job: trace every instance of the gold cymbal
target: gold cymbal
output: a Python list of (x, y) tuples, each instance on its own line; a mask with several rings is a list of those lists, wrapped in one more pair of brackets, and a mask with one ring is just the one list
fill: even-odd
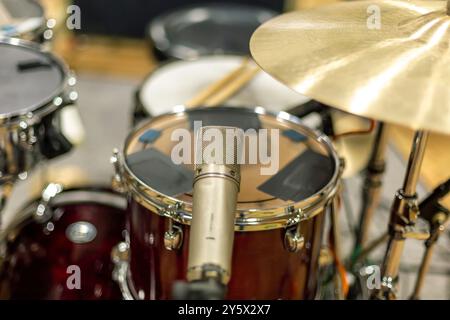
[(251, 39), (250, 46), (253, 57), (262, 69), (298, 92), (326, 104), (357, 115), (407, 126), (413, 129), (421, 129), (450, 134), (450, 18), (446, 12), (447, 3), (443, 1), (393, 1), (358, 1), (337, 3), (308, 10), (288, 13), (270, 20), (257, 29)]

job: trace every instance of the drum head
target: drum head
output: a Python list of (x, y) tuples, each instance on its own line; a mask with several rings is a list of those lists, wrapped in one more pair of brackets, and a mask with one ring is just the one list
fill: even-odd
[(0, 41), (0, 55), (1, 59), (0, 70), (0, 117), (3, 118), (26, 114), (46, 105), (62, 91), (66, 74), (62, 65), (51, 55), (30, 47), (19, 45), (14, 45)]
[[(297, 120), (286, 113), (276, 115), (268, 114), (261, 108), (255, 110), (227, 107), (217, 107), (215, 108), (195, 109), (184, 112), (161, 116), (150, 121), (130, 135), (124, 150), (126, 167), (140, 184), (140, 188), (156, 191), (160, 198), (168, 197), (176, 199), (181, 202), (191, 204), (193, 179), (194, 129), (198, 127), (200, 121), (203, 126), (228, 126), (241, 128), (246, 135), (244, 150), (246, 161), (241, 166), (241, 183), (237, 211), (266, 210), (287, 207), (292, 204), (308, 200), (320, 193), (336, 179), (339, 161), (333, 148), (325, 136), (320, 136), (301, 124)], [(176, 156), (190, 154), (190, 160), (181, 163)], [(186, 148), (180, 153), (181, 140)], [(259, 134), (266, 129), (267, 136)], [(256, 157), (256, 161), (250, 159), (250, 154)], [(255, 155), (254, 150), (255, 145), (259, 154)]]
[(237, 54), (248, 55), (250, 37), (259, 25), (273, 17), (276, 13), (268, 9), (252, 6), (233, 4), (210, 4), (178, 10), (155, 19), (149, 28), (150, 37), (155, 47), (169, 57), (187, 60), (210, 54)]
[[(242, 62), (243, 58), (239, 56), (210, 56), (201, 58), (195, 61), (179, 61), (163, 65), (149, 76), (142, 86), (140, 93), (140, 100), (147, 112), (152, 116), (156, 116), (173, 111), (175, 106), (182, 105), (211, 84), (219, 80), (238, 67)], [(274, 112), (288, 110), (307, 102), (309, 99), (291, 90), (261, 70), (250, 83), (227, 102), (226, 105), (232, 106), (251, 107), (259, 106)]]
[(0, 36), (18, 36), (22, 34), (34, 31), (45, 25), (45, 21), (43, 8), (34, 0), (0, 0)]

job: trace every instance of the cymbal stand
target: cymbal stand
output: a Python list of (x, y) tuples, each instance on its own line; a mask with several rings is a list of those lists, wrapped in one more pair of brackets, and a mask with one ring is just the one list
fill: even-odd
[(416, 190), (422, 164), (429, 134), (427, 131), (417, 131), (414, 137), (403, 186), (396, 194), (391, 209), (389, 228), (389, 240), (386, 252), (381, 269), (381, 286), (375, 290), (371, 297), (373, 299), (378, 299), (395, 300), (397, 297), (397, 290), (398, 276), (401, 257), (403, 252), (405, 239), (409, 238), (422, 239), (424, 240), (428, 238), (429, 234), (416, 231), (414, 227), (419, 213)]
[(360, 217), (360, 222), (355, 245), (355, 253), (359, 252), (365, 245), (368, 238), (370, 225), (372, 221), (374, 213), (378, 206), (381, 194), (382, 182), (385, 170), (385, 156), (387, 145), (387, 129), (385, 123), (379, 122), (373, 150), (366, 172), (362, 196), (362, 205)]
[(420, 299), (420, 293), (423, 286), (424, 280), (429, 268), (436, 244), (439, 239), (441, 234), (446, 230), (446, 228), (450, 223), (450, 211), (439, 203), (439, 200), (447, 195), (450, 190), (450, 178), (447, 182), (442, 184), (434, 190), (432, 194), (420, 204), (421, 218), (427, 220), (430, 225), (430, 237), (425, 242), (425, 250), (413, 292), (410, 299), (415, 300)]

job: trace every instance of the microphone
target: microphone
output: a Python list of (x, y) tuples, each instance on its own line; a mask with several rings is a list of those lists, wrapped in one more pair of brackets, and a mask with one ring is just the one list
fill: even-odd
[(243, 130), (232, 127), (220, 127), (203, 127), (198, 130), (195, 147), (195, 168), (193, 202), (193, 209), (189, 240), (189, 248), (187, 278), (188, 282), (195, 282), (202, 281), (206, 283), (213, 281), (217, 282), (224, 287), (228, 284), (231, 276), (231, 268), (237, 200), (240, 184), (240, 166), (238, 162), (242, 155), (241, 150), (243, 138)]

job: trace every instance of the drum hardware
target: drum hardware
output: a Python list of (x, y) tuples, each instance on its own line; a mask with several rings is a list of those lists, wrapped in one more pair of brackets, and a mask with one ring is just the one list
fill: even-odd
[(425, 250), (413, 292), (410, 299), (416, 300), (420, 299), (420, 293), (423, 286), (425, 277), (428, 271), (436, 244), (450, 222), (450, 211), (438, 202), (450, 192), (450, 179), (444, 183), (437, 187), (419, 206), (421, 215), (420, 218), (426, 220), (430, 226), (430, 237), (425, 242)]
[(124, 193), (125, 191), (123, 184), (122, 178), (123, 174), (120, 162), (120, 157), (119, 150), (116, 148), (113, 149), (113, 154), (110, 159), (110, 162), (113, 166), (114, 171), (114, 175), (112, 179), (112, 184), (111, 186), (113, 190), (120, 193)]
[(112, 249), (111, 255), (111, 259), (114, 264), (114, 269), (112, 274), (113, 280), (117, 282), (119, 286), (122, 293), (122, 298), (125, 300), (134, 300), (133, 294), (132, 294), (128, 285), (127, 280), (129, 265), (129, 245), (125, 242), (121, 242)]
[(182, 227), (172, 220), (169, 220), (169, 226), (168, 230), (164, 234), (164, 244), (166, 249), (170, 251), (180, 249), (183, 243), (183, 232)]
[(300, 224), (297, 225), (289, 228), (288, 227), (285, 233), (284, 242), (285, 249), (290, 252), (294, 253), (299, 252), (303, 248), (305, 244), (305, 240), (303, 236), (300, 231)]
[(388, 135), (386, 125), (380, 122), (378, 126), (377, 132), (370, 161), (366, 170), (362, 198), (362, 204), (360, 218), (360, 224), (356, 239), (355, 250), (356, 254), (365, 246), (369, 234), (369, 230), (372, 218), (378, 205), (381, 194), (382, 181), (385, 170), (385, 155), (387, 144), (387, 139)]
[(381, 288), (376, 290), (371, 297), (374, 299), (385, 299), (392, 300), (397, 298), (396, 287), (398, 280), (398, 273), (405, 240), (409, 238), (422, 239), (427, 239), (430, 233), (416, 230), (414, 227), (419, 214), (419, 208), (417, 202), (416, 186), (417, 184), (428, 138), (428, 132), (424, 131), (418, 131), (414, 138), (403, 187), (398, 191), (392, 204), (390, 221), (389, 226), (389, 239), (388, 246), (382, 266), (382, 281)]
[(53, 212), (50, 206), (50, 203), (53, 198), (63, 191), (62, 185), (53, 183), (51, 183), (46, 186), (42, 192), (40, 201), (34, 213), (33, 217), (35, 221), (42, 224), (48, 222), (53, 216)]

